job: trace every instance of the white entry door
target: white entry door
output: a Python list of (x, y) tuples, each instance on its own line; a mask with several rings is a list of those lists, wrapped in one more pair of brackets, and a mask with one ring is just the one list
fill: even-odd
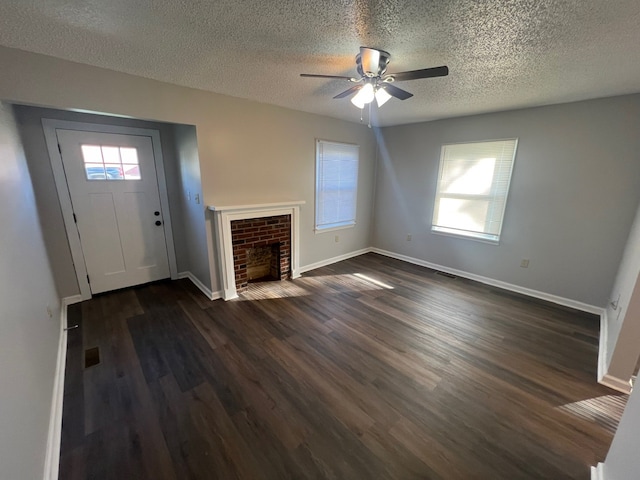
[(99, 293), (170, 277), (170, 273), (159, 191), (151, 137), (57, 129), (58, 142), (89, 279), (91, 293)]

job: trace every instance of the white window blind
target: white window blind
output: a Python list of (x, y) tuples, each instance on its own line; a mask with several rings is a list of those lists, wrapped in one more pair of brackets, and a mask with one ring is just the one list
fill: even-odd
[(356, 217), (357, 183), (359, 156), (359, 146), (353, 145), (317, 140), (316, 155), (316, 229), (320, 230), (354, 225)]
[(432, 224), (433, 231), (471, 237), (498, 243), (500, 236), (517, 144), (517, 138), (497, 141), (443, 145), (440, 166)]

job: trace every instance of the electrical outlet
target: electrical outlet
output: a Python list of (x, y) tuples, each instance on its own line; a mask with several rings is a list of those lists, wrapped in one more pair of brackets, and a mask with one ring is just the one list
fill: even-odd
[(340, 242), (340, 238), (339, 235), (335, 235), (334, 239), (335, 243), (339, 243)]
[(528, 268), (529, 264), (529, 259), (522, 259), (520, 266), (523, 268)]
[(406, 239), (406, 241), (410, 241), (412, 240), (412, 236), (411, 234), (407, 234)]
[(196, 204), (200, 204), (200, 195), (198, 192), (196, 195), (195, 193), (194, 199)]

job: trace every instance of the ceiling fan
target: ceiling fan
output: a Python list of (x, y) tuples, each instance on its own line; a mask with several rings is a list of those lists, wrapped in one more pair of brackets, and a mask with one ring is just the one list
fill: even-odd
[(404, 101), (414, 95), (392, 84), (394, 82), (398, 82), (444, 76), (448, 75), (448, 67), (444, 66), (387, 74), (386, 72), (391, 56), (388, 52), (374, 48), (360, 47), (360, 53), (356, 55), (356, 67), (359, 77), (353, 77), (316, 74), (301, 74), (302, 77), (337, 79), (343, 79), (357, 84), (332, 98), (337, 99), (344, 98), (355, 94), (351, 100), (354, 105), (361, 109), (375, 99), (379, 107), (386, 103), (392, 96)]

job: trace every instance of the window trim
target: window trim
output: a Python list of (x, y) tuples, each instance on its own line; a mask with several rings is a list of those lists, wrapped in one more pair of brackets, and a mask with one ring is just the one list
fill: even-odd
[[(315, 172), (314, 211), (314, 233), (316, 234), (352, 228), (357, 224), (357, 209), (358, 193), (360, 166), (360, 145), (356, 143), (343, 142), (319, 138), (315, 138)], [(325, 227), (318, 226), (318, 209), (319, 203), (318, 199), (320, 175), (319, 151), (321, 143), (326, 143), (356, 147), (357, 151), (357, 165), (355, 182), (354, 209), (354, 216), (353, 220), (331, 224)]]
[[(519, 140), (518, 136), (509, 138), (493, 139), (486, 140), (444, 143), (441, 146), (439, 165), (433, 204), (431, 215), (431, 224), (430, 231), (434, 234), (470, 240), (493, 245), (500, 245), (502, 236), (502, 231), (505, 217), (516, 158)], [(496, 235), (482, 232), (468, 231), (465, 235), (464, 230), (434, 225), (434, 219), (439, 193), (438, 189), (444, 163), (444, 151), (446, 146), (473, 144), (499, 142), (506, 142), (509, 141), (514, 141), (514, 149), (508, 181), (505, 191), (504, 202), (505, 207), (500, 218), (499, 230)], [(495, 194), (482, 195), (480, 194), (451, 194), (449, 198), (457, 197), (463, 199), (486, 199), (490, 202), (495, 198)], [(492, 180), (492, 191), (495, 189)]]

